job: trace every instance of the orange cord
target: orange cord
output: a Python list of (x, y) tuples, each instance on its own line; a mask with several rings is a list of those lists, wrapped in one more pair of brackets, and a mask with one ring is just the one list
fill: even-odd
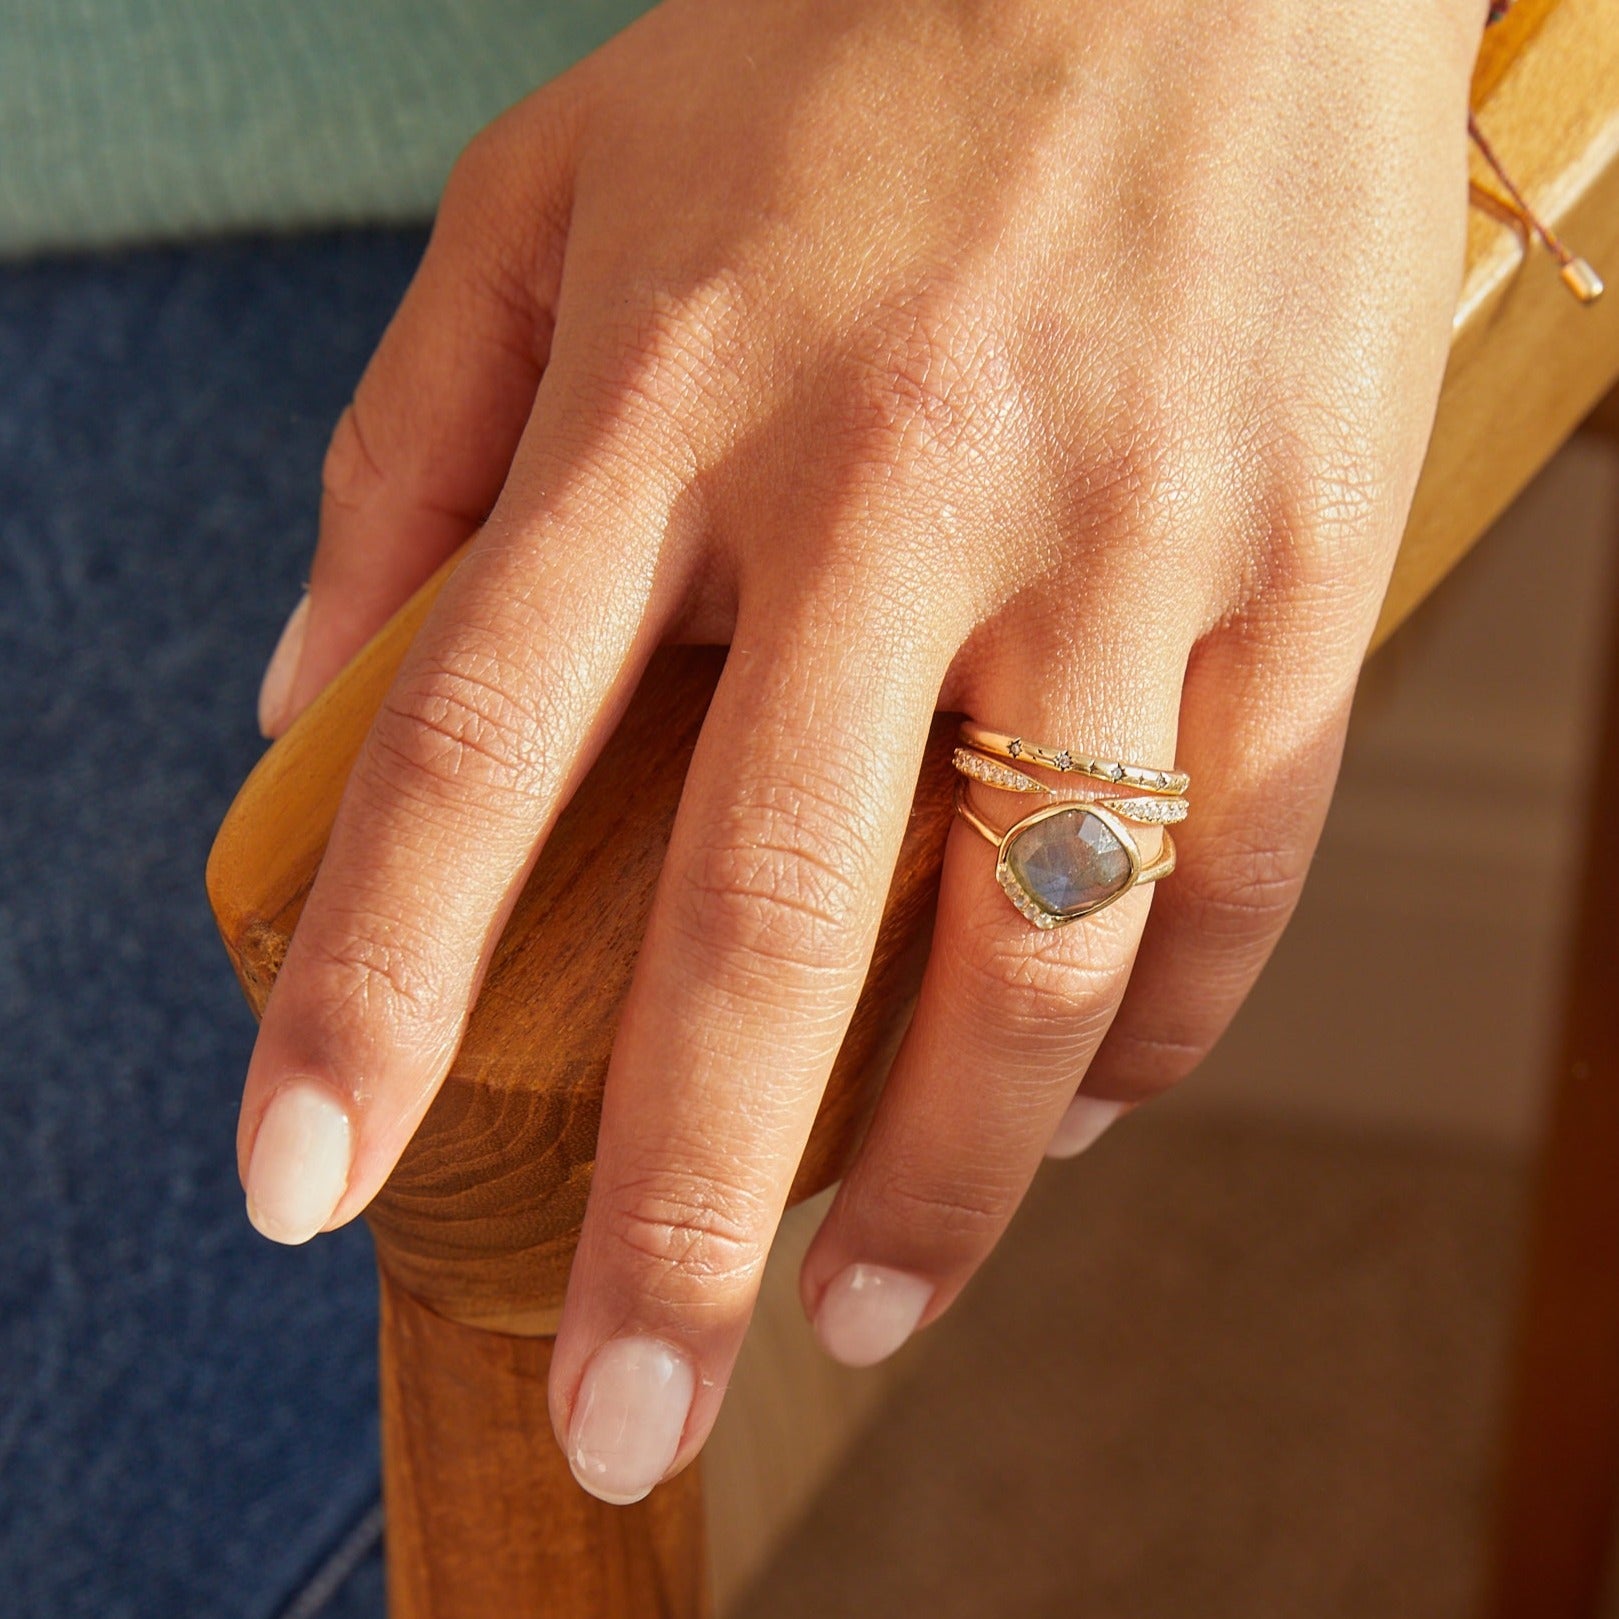
[(1534, 238), (1538, 239), (1558, 263), (1562, 280), (1582, 303), (1592, 303), (1602, 294), (1603, 286), (1601, 278), (1589, 263), (1572, 252), (1540, 218), (1509, 174), (1470, 109), (1468, 115), (1468, 132), (1483, 158), (1508, 194), (1513, 210)]

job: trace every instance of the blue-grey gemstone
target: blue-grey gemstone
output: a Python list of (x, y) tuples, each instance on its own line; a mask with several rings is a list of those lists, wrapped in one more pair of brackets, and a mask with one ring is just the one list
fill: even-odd
[(1005, 862), (1015, 880), (1043, 911), (1060, 918), (1078, 917), (1101, 907), (1124, 890), (1131, 881), (1131, 857), (1116, 834), (1101, 817), (1087, 809), (1077, 808), (1043, 818), (1016, 835), (1006, 849)]

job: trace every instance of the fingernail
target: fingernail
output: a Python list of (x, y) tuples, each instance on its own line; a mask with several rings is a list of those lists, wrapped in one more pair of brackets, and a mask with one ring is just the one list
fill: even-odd
[(312, 1082), (293, 1080), (276, 1092), (263, 1116), (254, 1143), (247, 1173), (247, 1212), (252, 1223), (264, 1236), (285, 1244), (305, 1243), (326, 1225), (346, 1187), (351, 1167), (351, 1127), (348, 1115), (329, 1090)]
[(300, 662), (306, 633), (310, 596), (306, 590), (288, 618), (263, 676), (258, 701), (258, 721), (261, 733), (268, 737), (275, 733), (283, 722)]
[(696, 1379), (690, 1362), (664, 1342), (646, 1337), (613, 1339), (599, 1349), (587, 1367), (575, 1404), (568, 1438), (568, 1459), (576, 1480), (593, 1495), (610, 1504), (626, 1505), (643, 1499), (664, 1476), (677, 1453), (693, 1399)]
[(1078, 1095), (1074, 1098), (1059, 1124), (1046, 1150), (1046, 1157), (1064, 1159), (1077, 1156), (1092, 1146), (1126, 1109), (1127, 1104)]
[(892, 1354), (912, 1335), (934, 1291), (933, 1286), (919, 1277), (888, 1267), (856, 1263), (842, 1270), (824, 1290), (813, 1324), (822, 1346), (834, 1359), (853, 1367), (871, 1366)]

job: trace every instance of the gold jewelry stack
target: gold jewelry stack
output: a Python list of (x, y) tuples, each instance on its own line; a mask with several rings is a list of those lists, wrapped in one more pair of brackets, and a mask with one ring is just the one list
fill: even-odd
[[(996, 878), (1014, 905), (1036, 928), (1057, 928), (1099, 911), (1136, 886), (1166, 877), (1175, 869), (1176, 849), (1168, 827), (1187, 818), (1190, 777), (1183, 772), (1102, 759), (964, 722), (952, 761), (960, 775), (954, 804), (959, 815), (997, 849)], [(968, 799), (970, 781), (1010, 793), (1043, 795), (1056, 799), (1001, 831), (979, 816)], [(1112, 791), (1079, 799), (1058, 798), (1058, 786), (1030, 771), (1041, 770), (1107, 784)], [(1161, 851), (1150, 862), (1145, 859), (1130, 824), (1163, 827)]]

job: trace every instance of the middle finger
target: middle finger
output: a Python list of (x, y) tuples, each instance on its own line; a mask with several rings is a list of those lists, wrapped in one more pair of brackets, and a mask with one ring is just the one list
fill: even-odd
[(593, 1183), (552, 1364), (551, 1397), (554, 1426), (580, 1483), (609, 1502), (634, 1501), (695, 1452), (712, 1423), (756, 1296), (760, 1273), (824, 1087), (858, 998), (905, 827), (947, 653), (929, 651), (945, 639), (917, 630), (926, 610), (847, 580), (793, 597), (750, 602), (745, 588), (734, 642), (696, 751), (607, 1076)]

